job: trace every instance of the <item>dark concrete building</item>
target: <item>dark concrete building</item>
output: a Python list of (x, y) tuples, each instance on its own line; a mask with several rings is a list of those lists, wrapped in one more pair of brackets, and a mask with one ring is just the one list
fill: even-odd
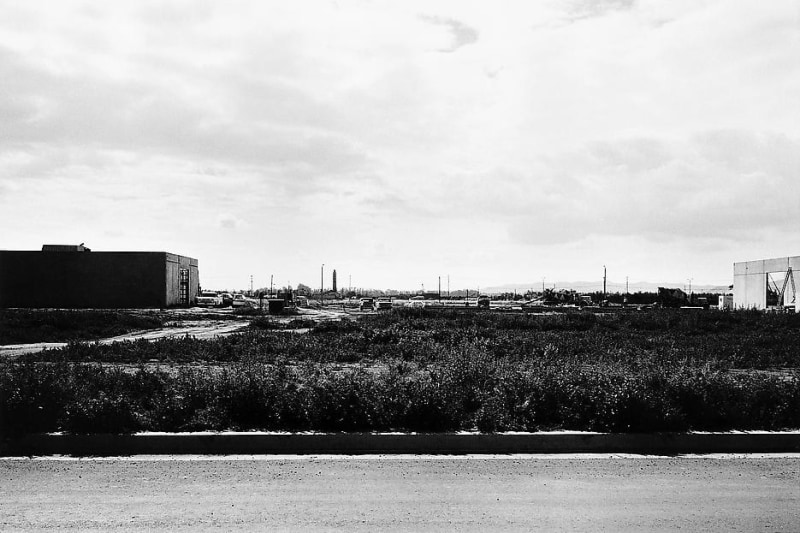
[(41, 251), (0, 251), (0, 308), (22, 307), (33, 308), (159, 308), (194, 304), (199, 288), (198, 263), (196, 259), (165, 252), (93, 252), (81, 245), (44, 245)]

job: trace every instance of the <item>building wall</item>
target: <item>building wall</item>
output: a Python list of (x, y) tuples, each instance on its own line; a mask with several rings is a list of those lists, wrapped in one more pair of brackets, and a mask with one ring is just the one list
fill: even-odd
[[(734, 298), (733, 302), (734, 308), (743, 309), (766, 309), (767, 274), (772, 274), (772, 279), (781, 285), (789, 267), (793, 269), (793, 274), (800, 269), (800, 256), (780, 258), (734, 263)], [(784, 297), (784, 303), (789, 304), (792, 298), (790, 285), (786, 290)], [(800, 313), (800, 306), (796, 306), (796, 311)]]
[(171, 306), (181, 305), (180, 276), (180, 271), (186, 269), (189, 273), (189, 303), (194, 304), (199, 291), (199, 281), (198, 260), (191, 258), (168, 253), (166, 255), (166, 270), (165, 283), (166, 305)]
[[(0, 307), (105, 308), (134, 308), (163, 307), (174, 304), (169, 298), (167, 287), (168, 264), (181, 264), (182, 259), (188, 265), (194, 261), (194, 278), (197, 278), (197, 261), (162, 252), (60, 252), (38, 251), (0, 251)], [(173, 256), (173, 261), (168, 263), (168, 256)], [(196, 290), (190, 297), (196, 297)]]

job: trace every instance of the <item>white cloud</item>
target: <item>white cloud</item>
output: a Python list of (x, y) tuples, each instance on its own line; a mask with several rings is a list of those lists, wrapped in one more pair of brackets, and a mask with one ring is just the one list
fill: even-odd
[(224, 229), (234, 230), (246, 227), (248, 225), (246, 221), (229, 213), (224, 213), (217, 216), (217, 222), (219, 226)]
[[(194, 2), (30, 2), (0, 7), (0, 214), (5, 247), (36, 248), (43, 242), (78, 233), (93, 249), (162, 248), (199, 257), (206, 276), (229, 285), (255, 271), (271, 270), (295, 282), (315, 280), (318, 263), (335, 263), (365, 285), (416, 286), (420, 278), (445, 269), (466, 284), (515, 282), (549, 269), (582, 278), (578, 266), (588, 254), (604, 255), (604, 247), (631, 248), (629, 267), (655, 277), (647, 260), (667, 247), (676, 261), (659, 261), (665, 275), (694, 263), (700, 276), (724, 282), (740, 253), (791, 255), (785, 229), (796, 223), (798, 145), (800, 138), (800, 70), (796, 62), (798, 9), (790, 0), (610, 1), (580, 1), (563, 3), (377, 2), (354, 3), (316, 2), (302, 7), (279, 2), (198, 3)], [(277, 257), (252, 243), (295, 252)]]
[(430, 16), (423, 16), (422, 19), (437, 25), (445, 26), (449, 29), (453, 37), (453, 43), (440, 51), (451, 53), (464, 46), (477, 42), (479, 38), (479, 33), (476, 29), (466, 25), (457, 20), (446, 18)]
[(794, 205), (800, 196), (800, 188), (794, 174), (800, 166), (800, 141), (777, 134), (754, 134), (747, 132), (725, 130), (704, 132), (683, 141), (661, 141), (654, 139), (634, 139), (590, 144), (583, 152), (566, 154), (548, 162), (552, 173), (562, 172), (561, 177), (543, 183), (543, 194), (533, 198), (529, 213), (521, 214), (511, 228), (512, 235), (521, 242), (530, 244), (579, 240), (590, 235), (642, 236), (657, 242), (686, 242), (698, 237), (712, 237), (727, 240), (732, 243), (769, 238), (769, 233), (800, 221)]

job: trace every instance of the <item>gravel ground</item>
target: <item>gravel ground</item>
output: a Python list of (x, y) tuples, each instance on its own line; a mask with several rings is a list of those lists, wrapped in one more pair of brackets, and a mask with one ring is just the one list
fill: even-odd
[(800, 520), (800, 456), (708, 456), (693, 457), (575, 456), (400, 456), (149, 457), (98, 459), (0, 459), (0, 531), (80, 530), (175, 531), (280, 529), (285, 530), (486, 530), (671, 531), (797, 531)]

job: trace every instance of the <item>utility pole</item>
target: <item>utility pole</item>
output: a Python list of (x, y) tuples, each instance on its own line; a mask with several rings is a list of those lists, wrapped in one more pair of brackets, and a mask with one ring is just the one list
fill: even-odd
[(271, 273), (270, 278), (270, 297), (274, 296), (273, 295), (273, 276)]
[(629, 293), (628, 276), (626, 276), (626, 288), (625, 295), (623, 299), (623, 307), (627, 306)]
[(439, 304), (441, 304), (441, 276), (439, 276), (438, 279), (438, 296)]
[(606, 300), (607, 288), (606, 289), (607, 275), (606, 267), (604, 264), (603, 288), (603, 301), (605, 301)]
[(447, 278), (447, 287), (448, 299), (449, 301), (451, 297), (450, 294), (450, 277), (448, 273)]
[(323, 300), (324, 277), (324, 262), (321, 266), (320, 288), (320, 305), (322, 308)]
[(250, 280), (250, 294), (252, 297), (253, 291), (253, 276), (251, 273)]
[(545, 291), (545, 277), (543, 277), (542, 280), (542, 295), (544, 295)]

